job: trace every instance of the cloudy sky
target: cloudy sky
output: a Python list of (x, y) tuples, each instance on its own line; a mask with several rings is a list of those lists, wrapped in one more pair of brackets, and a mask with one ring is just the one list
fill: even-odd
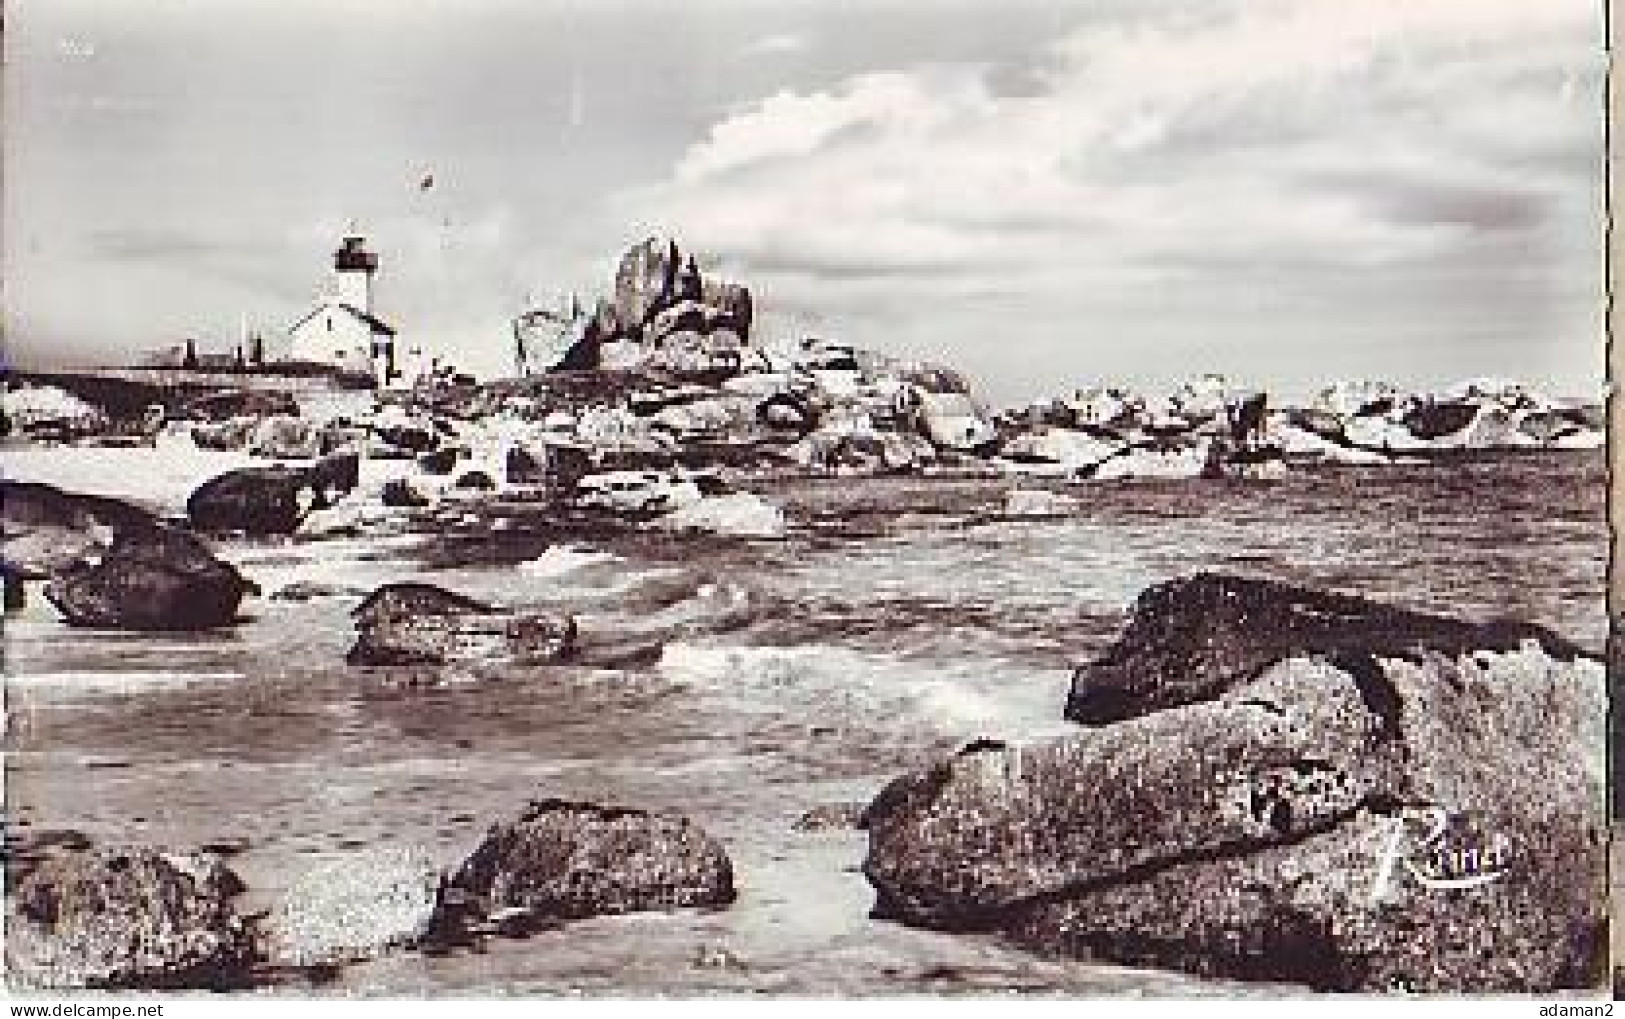
[(1472, 374), (1518, 375), (1566, 392), (1591, 392), (1601, 376), (1602, 5), (1594, 0), (877, 0), (873, 2), (565, 0), (19, 0), (6, 10), (4, 249), (8, 348), (22, 364), (109, 362), (192, 335), (229, 350), (242, 315), (266, 330), (291, 324), (320, 285), (339, 231), (354, 220), (382, 255), (379, 310), (405, 333), (489, 372), (508, 352), (506, 321), (532, 296), (606, 292), (619, 251), (649, 233), (674, 234), (710, 266), (753, 287), (769, 333), (812, 333), (964, 367), (998, 401), (1065, 391), (1101, 378), (1159, 385), (1209, 370), (1293, 391), (1345, 375), (1431, 384)]

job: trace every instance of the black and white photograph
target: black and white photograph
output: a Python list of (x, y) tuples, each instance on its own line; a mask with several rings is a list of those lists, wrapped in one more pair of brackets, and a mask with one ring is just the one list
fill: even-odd
[(1607, 7), (1592, 0), (10, 0), (4, 5), (0, 465), (4, 593), (4, 994), (41, 1003), (581, 999), (1344, 1000), (1505, 996), (1582, 1015), (1625, 977), (1625, 936), (1611, 935), (1610, 647)]

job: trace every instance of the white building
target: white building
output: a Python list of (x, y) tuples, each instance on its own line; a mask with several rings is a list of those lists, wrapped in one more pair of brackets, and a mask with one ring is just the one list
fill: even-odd
[(411, 382), (405, 365), (397, 361), (396, 331), (373, 313), (372, 282), (378, 266), (378, 255), (365, 249), (365, 238), (352, 233), (344, 238), (342, 247), (334, 254), (334, 274), (327, 292), (316, 299), (315, 306), (289, 328), (290, 360), (333, 366), (348, 375), (371, 378), (378, 389)]

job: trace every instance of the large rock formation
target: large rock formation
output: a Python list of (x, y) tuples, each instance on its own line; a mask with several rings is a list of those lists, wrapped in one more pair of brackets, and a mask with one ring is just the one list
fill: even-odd
[(0, 533), (3, 537), (3, 560), (9, 572), (19, 577), (43, 578), (91, 552), (109, 547), (120, 534), (149, 533), (159, 525), (154, 513), (121, 500), (67, 492), (50, 485), (0, 480)]
[(188, 497), (187, 516), (194, 527), (207, 532), (239, 532), (253, 536), (290, 534), (297, 530), (302, 519), (312, 510), (328, 507), (339, 497), (356, 488), (360, 458), (353, 452), (326, 457), (310, 467), (273, 466), (235, 469), (203, 483)]
[(451, 663), (538, 664), (559, 661), (573, 653), (577, 630), (573, 618), (548, 613), (507, 611), (425, 583), (395, 583), (378, 588), (353, 610), (358, 636), (346, 659), (352, 665), (384, 666), (401, 665), (438, 665)]
[(1333, 386), (1318, 397), (1313, 432), (1365, 450), (1413, 455), (1479, 453), (1498, 450), (1592, 448), (1601, 444), (1605, 431), (1597, 405), (1554, 400), (1509, 381), (1474, 379), (1438, 393), (1403, 393), (1390, 386)]
[(81, 559), (56, 572), (43, 592), (70, 625), (146, 631), (188, 631), (215, 628), (233, 623), (243, 595), (258, 592), (257, 586), (243, 578), (235, 567), (216, 558), (201, 540), (183, 531), (163, 527), (146, 533), (135, 532), (119, 536), (105, 553)]
[(674, 240), (651, 237), (629, 249), (622, 257), (615, 273), (613, 305), (616, 322), (622, 327), (638, 328), (654, 314), (673, 301), (678, 274), (681, 267), (681, 254)]
[[(1095, 720), (1120, 719), (1050, 745), (1016, 748), (990, 742), (886, 788), (865, 813), (871, 840), (865, 871), (877, 890), (876, 915), (944, 929), (996, 931), (1040, 949), (1245, 978), (1282, 979), (1341, 990), (1534, 991), (1589, 985), (1599, 977), (1604, 936), (1603, 667), (1544, 634), (1434, 619), (1353, 599), (1234, 578), (1207, 578), (1158, 593), (1173, 650), (1155, 655), (1140, 632), (1107, 657), (1122, 671), (1139, 656), (1152, 679), (1120, 684)], [(1229, 609), (1212, 592), (1231, 592), (1249, 611)]]
[(1036, 439), (1059, 429), (1099, 434), (1133, 447), (1113, 464), (1100, 457), (1100, 477), (1195, 476), (1193, 451), (1205, 446), (1217, 454), (1207, 475), (1226, 478), (1280, 477), (1288, 459), (1374, 465), (1417, 457), (1455, 458), (1507, 450), (1597, 448), (1606, 438), (1598, 404), (1549, 398), (1507, 381), (1476, 380), (1436, 393), (1408, 393), (1383, 383), (1340, 383), (1322, 390), (1307, 407), (1278, 407), (1266, 392), (1231, 387), (1219, 376), (1210, 376), (1161, 398), (1140, 398), (1117, 388), (1081, 391), (1071, 400), (1041, 401), (1001, 417), (1006, 459), (1017, 462), (1019, 471), (1044, 473), (1054, 456), (1034, 455)]
[(1353, 596), (1222, 574), (1200, 573), (1147, 588), (1134, 603), (1126, 629), (1103, 657), (1076, 670), (1065, 709), (1067, 719), (1096, 725), (1139, 716), (1154, 710), (1215, 698), (1237, 684), (1250, 680), (1266, 666), (1290, 655), (1414, 657), (1427, 650), (1456, 655), (1475, 650), (1512, 650), (1533, 639), (1555, 656), (1573, 658), (1575, 650), (1549, 631), (1513, 621), (1481, 623), (1423, 614)]
[(494, 825), (449, 881), (443, 900), (442, 930), (486, 924), (520, 931), (552, 921), (680, 907), (721, 907), (735, 900), (732, 866), (721, 844), (686, 818), (653, 814), (640, 810), (548, 799), (531, 803), (514, 821)]
[(296, 530), (303, 516), (316, 506), (304, 470), (284, 467), (234, 469), (204, 483), (189, 497), (187, 507), (188, 517), (192, 525), (202, 530), (218, 532), (238, 531), (251, 535), (289, 534)]
[[(1221, 376), (1207, 376), (1197, 382), (1185, 384), (1164, 399), (1148, 400), (1115, 388), (1080, 392), (1072, 400), (1035, 403), (1018, 416), (1006, 415), (1002, 423), (1004, 467), (1014, 473), (1064, 475), (1095, 480), (1142, 479), (1275, 479), (1286, 475), (1284, 452), (1271, 427), (1268, 394), (1259, 391), (1230, 388)], [(1311, 437), (1315, 450), (1325, 444)]]
[(212, 857), (168, 856), (145, 848), (105, 848), (50, 856), (20, 882), (12, 898), (13, 913), (7, 925), (6, 962), (11, 981), (39, 988), (226, 989), (243, 985), (253, 953), (250, 932), (231, 901), (243, 889), (238, 877)]
[(614, 347), (616, 367), (651, 367), (681, 375), (732, 374), (740, 370), (742, 349), (748, 342), (755, 312), (750, 291), (742, 285), (705, 278), (692, 254), (685, 254), (674, 240), (651, 237), (627, 250), (616, 270), (613, 299), (600, 304), (582, 331), (581, 339), (568, 351), (558, 367), (565, 369), (604, 368)]

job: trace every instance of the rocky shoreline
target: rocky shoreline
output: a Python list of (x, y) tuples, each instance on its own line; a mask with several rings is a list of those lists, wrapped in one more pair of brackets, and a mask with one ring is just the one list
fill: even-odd
[(1551, 397), (1511, 380), (1475, 379), (1429, 393), (1370, 381), (1333, 383), (1303, 402), (1209, 374), (1157, 395), (1106, 383), (1000, 410), (990, 408), (963, 374), (948, 366), (900, 359), (835, 340), (807, 336), (773, 342), (753, 333), (755, 301), (747, 285), (706, 278), (673, 239), (651, 238), (624, 253), (607, 297), (570, 315), (541, 309), (514, 322), (519, 375), (483, 383), (449, 370), (423, 377), (412, 389), (328, 392), (301, 374), (280, 378), (274, 363), (240, 375), (126, 377), (132, 372), (9, 374), (0, 406), (0, 434), (87, 447), (148, 445), (180, 457), (202, 449), (297, 465), (348, 452), (368, 461), (367, 502), (426, 506), (469, 492), (571, 496), (588, 476), (641, 471), (650, 477), (617, 491), (622, 510), (686, 497), (669, 491), (698, 475), (796, 474), (842, 476), (961, 473), (1080, 482), (1150, 478), (1271, 479), (1305, 463), (1376, 465), (1509, 452), (1599, 449), (1607, 432), (1601, 403)]
[[(1031, 747), (986, 740), (881, 789), (863, 809), (836, 806), (798, 827), (812, 831), (856, 825), (866, 833), (875, 919), (1000, 938), (1040, 953), (1341, 991), (1537, 992), (1599, 986), (1604, 958), (1603, 665), (1548, 631), (1519, 623), (1429, 616), (1347, 595), (1205, 573), (1164, 583), (1142, 593), (1117, 644), (1078, 673), (1058, 714), (1081, 726), (1077, 738)], [(297, 879), (263, 916), (235, 906), (243, 884), (223, 861), (191, 847), (104, 845), (50, 848), (15, 879), (9, 970), (29, 986), (231, 989), (320, 974), (392, 953), (459, 951), (487, 936), (522, 937), (584, 917), (644, 909), (727, 908), (737, 872), (722, 845), (682, 817), (542, 798), (511, 821), (497, 823), (467, 863), (442, 871), (411, 853), (340, 860)], [(7, 577), (38, 584), (67, 625), (149, 632), (233, 627), (242, 599), (261, 593), (252, 575), (217, 557), (210, 539), (324, 542), (342, 536), (441, 532), (456, 519), (483, 533), (482, 508), (504, 498), (571, 535), (648, 531), (682, 543), (693, 530), (749, 541), (783, 538), (785, 513), (755, 526), (763, 502), (696, 475), (625, 490), (634, 498), (677, 496), (677, 508), (622, 501), (623, 489), (576, 487), (566, 499), (545, 488), (363, 505), (369, 458), (342, 452), (301, 465), (249, 466), (206, 481), (187, 499), (184, 520), (120, 500), (4, 481)], [(415, 581), (363, 591), (347, 666), (401, 673), (470, 666), (539, 668), (577, 659), (614, 663), (621, 651), (567, 615), (510, 609)], [(1001, 511), (1011, 520), (1069, 519), (1086, 509), (1073, 489), (1010, 488)], [(682, 528), (697, 506), (744, 507)]]
[[(1120, 482), (1250, 491), (1305, 472), (1379, 472), (1483, 457), (1588, 455), (1604, 436), (1598, 407), (1551, 399), (1512, 383), (1477, 381), (1435, 394), (1369, 384), (1332, 386), (1301, 407), (1209, 377), (1159, 398), (1104, 387), (993, 414), (957, 372), (815, 339), (787, 352), (752, 346), (749, 289), (704, 279), (673, 243), (629, 251), (614, 286), (553, 370), (487, 385), (447, 376), (410, 391), (349, 394), (317, 404), (265, 386), (137, 391), (105, 379), (7, 380), (5, 424), (65, 469), (107, 453), (118, 475), (67, 471), (79, 484), (0, 480), (7, 613), (22, 611), (37, 591), (67, 627), (134, 634), (233, 633), (252, 597), (271, 615), (353, 599), (349, 649), (328, 656), (333, 673), (429, 688), (474, 671), (611, 668), (658, 659), (685, 624), (657, 591), (631, 634), (597, 630), (590, 611), (478, 596), (416, 576), (371, 584), (301, 580), (273, 587), (233, 552), (431, 537), (488, 550), (516, 525), (548, 538), (545, 555), (593, 557), (572, 543), (609, 537), (667, 545), (698, 561), (720, 546), (781, 547), (794, 537), (862, 539), (871, 520), (934, 511), (846, 490), (850, 480), (888, 476), (948, 487), (962, 478), (997, 491), (969, 522), (1083, 523), (1100, 488)], [(797, 833), (863, 831), (874, 918), (937, 931), (993, 937), (1038, 953), (1337, 991), (1537, 992), (1600, 986), (1605, 952), (1604, 664), (1547, 629), (1519, 622), (1436, 614), (1235, 573), (1197, 572), (1156, 583), (1140, 593), (1115, 644), (1077, 671), (1051, 717), (1076, 729), (1061, 740), (1000, 731), (848, 801), (801, 813)], [(631, 911), (728, 910), (753, 875), (685, 813), (556, 796), (543, 787), (452, 867), (439, 867), (412, 835), (302, 871), (261, 910), (243, 907), (247, 883), (205, 846), (38, 844), (10, 857), (8, 972), (31, 987), (235, 989), (318, 975), (394, 954), (434, 955)], [(818, 518), (784, 495), (786, 480), (824, 479), (832, 505)], [(171, 467), (161, 491), (139, 464)]]
[[(1535, 992), (1599, 986), (1605, 954), (1604, 666), (1541, 628), (1428, 616), (1353, 597), (1236, 576), (1201, 574), (1160, 585), (1140, 596), (1117, 643), (1076, 674), (1064, 711), (1079, 724), (1076, 737), (1030, 746), (983, 740), (879, 790), (868, 805), (833, 804), (796, 822), (797, 830), (862, 829), (876, 918), (951, 932), (995, 935), (1039, 952), (1341, 991)], [(227, 989), (321, 973), (388, 953), (457, 951), (489, 936), (522, 937), (588, 916), (680, 908), (727, 909), (740, 876), (723, 845), (679, 815), (542, 798), (491, 828), (466, 861), (442, 872), (411, 850), (369, 850), (320, 866), (291, 883), (263, 916), (239, 911), (243, 883), (218, 856), (139, 846), (46, 846), (14, 868), (9, 970), (29, 986)], [(378, 627), (417, 627), (436, 605), (485, 619), (493, 609), (432, 587), (395, 585), (365, 602), (355, 621), (363, 644)], [(507, 645), (475, 642), (474, 658), (515, 655)]]

